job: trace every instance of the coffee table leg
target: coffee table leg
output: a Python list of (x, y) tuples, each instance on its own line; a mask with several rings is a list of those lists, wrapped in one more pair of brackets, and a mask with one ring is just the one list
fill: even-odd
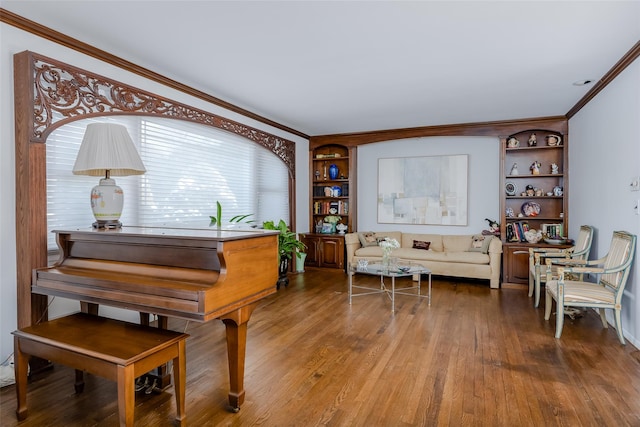
[(429, 272), (428, 277), (428, 304), (430, 307), (431, 303), (431, 297), (432, 283), (431, 272)]
[(348, 289), (349, 299), (349, 303), (351, 306), (352, 300), (352, 282), (353, 272), (349, 271), (348, 275), (349, 279), (349, 285)]
[(392, 314), (395, 313), (395, 276), (392, 276)]

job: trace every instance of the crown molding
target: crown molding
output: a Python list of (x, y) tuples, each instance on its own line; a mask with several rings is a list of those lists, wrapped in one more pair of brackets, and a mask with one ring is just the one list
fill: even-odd
[(640, 56), (640, 41), (638, 41), (592, 88), (569, 110), (566, 115), (569, 120), (571, 118), (580, 110), (592, 99), (610, 83), (625, 69)]
[(7, 24), (74, 50), (161, 84), (241, 115), (303, 138), (308, 139), (308, 135), (220, 99), (189, 86), (176, 81), (143, 67), (76, 39), (13, 13), (0, 7), (0, 21)]

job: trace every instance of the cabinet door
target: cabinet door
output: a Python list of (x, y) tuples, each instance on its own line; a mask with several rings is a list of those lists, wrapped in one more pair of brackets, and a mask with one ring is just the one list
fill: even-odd
[(320, 239), (316, 237), (306, 236), (301, 237), (303, 242), (307, 247), (306, 251), (307, 255), (305, 261), (305, 265), (311, 267), (319, 267), (319, 256), (320, 250), (319, 245)]
[(342, 269), (344, 266), (344, 243), (342, 239), (338, 238), (330, 238), (326, 239), (323, 239), (321, 244), (320, 259), (320, 267)]
[(522, 245), (505, 245), (503, 249), (503, 262), (503, 281), (509, 283), (528, 284), (529, 278), (529, 247)]

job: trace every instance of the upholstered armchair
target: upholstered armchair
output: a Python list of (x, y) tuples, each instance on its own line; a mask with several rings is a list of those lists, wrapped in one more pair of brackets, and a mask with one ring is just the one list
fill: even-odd
[[(601, 259), (590, 261), (569, 260), (568, 264), (562, 260), (547, 259), (546, 264), (556, 264), (558, 277), (555, 281), (551, 277), (551, 273), (547, 276), (545, 310), (545, 320), (549, 320), (551, 313), (553, 300), (556, 300), (556, 330), (555, 337), (559, 339), (562, 333), (564, 318), (564, 310), (568, 307), (591, 308), (598, 308), (604, 329), (608, 327), (604, 309), (612, 309), (614, 313), (616, 331), (621, 344), (625, 344), (621, 323), (622, 297), (634, 256), (636, 241), (636, 236), (623, 231), (614, 231), (609, 251), (607, 255)], [(570, 280), (566, 277), (569, 273), (576, 274), (594, 273), (598, 279), (594, 282), (587, 282), (580, 280)]]
[[(541, 283), (546, 283), (548, 274), (545, 262), (545, 259), (567, 259), (584, 260), (588, 259), (591, 247), (594, 231), (593, 227), (586, 225), (581, 225), (574, 247), (564, 249), (552, 248), (529, 248), (529, 297), (534, 296), (534, 307), (539, 307)], [(551, 265), (551, 278), (557, 278), (557, 267)]]

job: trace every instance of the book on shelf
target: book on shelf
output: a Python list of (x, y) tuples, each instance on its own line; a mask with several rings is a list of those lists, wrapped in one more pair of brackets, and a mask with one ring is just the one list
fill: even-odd
[(528, 222), (524, 221), (520, 221), (516, 223), (520, 237), (520, 241), (523, 242), (527, 242), (527, 240), (525, 236), (525, 232), (529, 231), (530, 229)]
[(314, 202), (313, 207), (313, 213), (316, 215), (330, 215), (333, 208), (337, 211), (333, 214), (340, 215), (349, 215), (349, 203), (345, 201), (340, 200), (338, 201), (318, 201)]
[(541, 229), (542, 233), (547, 235), (549, 237), (553, 237), (557, 236), (564, 237), (563, 223), (546, 223), (541, 225)]
[(514, 223), (508, 223), (506, 226), (506, 231), (507, 241), (511, 242), (515, 242), (519, 241), (519, 237), (518, 237)]

